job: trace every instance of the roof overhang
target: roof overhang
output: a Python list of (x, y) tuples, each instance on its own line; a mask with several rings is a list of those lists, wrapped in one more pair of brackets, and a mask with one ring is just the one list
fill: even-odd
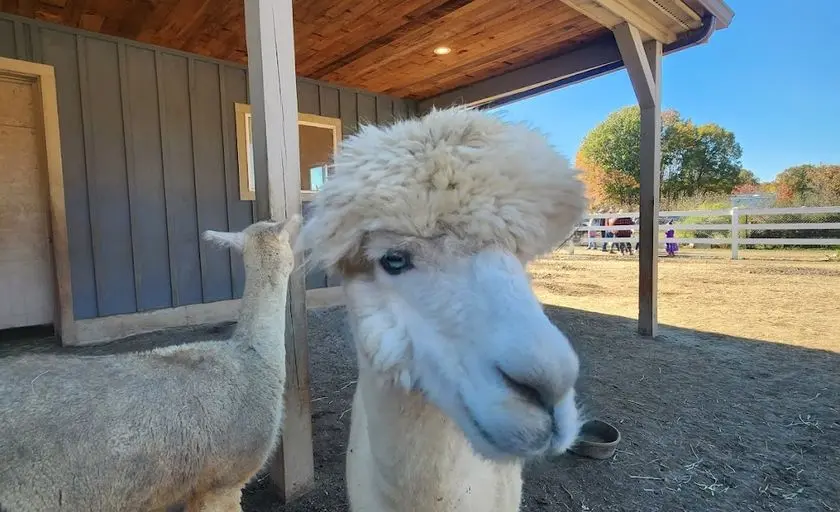
[[(611, 30), (625, 22), (637, 27), (644, 39), (657, 39), (663, 43), (667, 54), (707, 40), (713, 31), (728, 26), (734, 12), (721, 0), (519, 0), (514, 3), (492, 0), (293, 0), (296, 72), (298, 76), (419, 101), (421, 108), (458, 103), (473, 105), (501, 104), (616, 70), (623, 65)], [(35, 0), (28, 2), (0, 3), (0, 9), (22, 16), (243, 64), (247, 62), (243, 0), (160, 0), (156, 2), (137, 2), (133, 0)], [(448, 52), (434, 52), (440, 47), (450, 48)]]
[[(577, 49), (510, 72), (503, 75), (487, 79), (419, 101), (419, 111), (426, 111), (434, 106), (441, 107), (456, 104), (486, 108), (496, 107), (547, 92), (612, 72), (624, 68), (624, 63), (613, 34), (608, 34)], [(643, 40), (658, 39), (664, 43), (663, 51), (665, 55), (707, 42), (715, 30), (728, 27), (735, 13), (721, 0), (676, 0), (669, 2), (665, 0), (563, 0), (582, 12), (595, 17), (610, 30), (626, 22), (636, 27), (648, 27), (650, 31), (640, 29)], [(666, 12), (672, 23), (651, 17), (643, 19), (641, 6), (645, 4), (654, 5), (662, 14)], [(678, 8), (686, 15), (678, 21), (672, 14)], [(659, 34), (663, 39), (652, 36), (651, 31)], [(689, 27), (680, 32), (679, 27)]]

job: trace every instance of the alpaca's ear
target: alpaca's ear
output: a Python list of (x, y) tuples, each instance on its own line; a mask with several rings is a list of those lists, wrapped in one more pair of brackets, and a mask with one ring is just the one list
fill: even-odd
[(302, 218), (300, 214), (295, 214), (288, 218), (283, 225), (283, 231), (288, 237), (290, 244), (294, 246), (295, 241), (296, 241), (300, 231), (302, 223)]
[(237, 250), (238, 252), (242, 252), (245, 240), (245, 235), (241, 232), (225, 232), (210, 230), (205, 230), (202, 236), (203, 239), (216, 245), (223, 248), (231, 248)]

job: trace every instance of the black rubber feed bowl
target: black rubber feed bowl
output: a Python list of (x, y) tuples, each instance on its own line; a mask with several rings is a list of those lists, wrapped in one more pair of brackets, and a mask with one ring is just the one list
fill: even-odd
[(595, 419), (585, 422), (582, 426), (577, 440), (568, 450), (578, 455), (596, 459), (608, 459), (612, 457), (621, 438), (620, 432), (613, 426), (603, 421)]

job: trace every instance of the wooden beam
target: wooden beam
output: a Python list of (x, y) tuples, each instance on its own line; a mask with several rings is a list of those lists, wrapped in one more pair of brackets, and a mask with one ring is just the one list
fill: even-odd
[(564, 3), (593, 20), (610, 29), (619, 24), (624, 20), (613, 12), (603, 6), (596, 0), (563, 0)]
[(643, 43), (638, 29), (627, 23), (622, 23), (613, 30), (625, 66), (628, 71), (641, 111), (640, 160), (639, 277), (639, 332), (645, 336), (656, 337), (658, 327), (657, 306), (659, 207), (661, 152), (661, 77), (662, 43), (654, 39)]
[(610, 63), (620, 62), (621, 56), (613, 38), (607, 37), (599, 41), (591, 43), (580, 49), (494, 77), (423, 100), (418, 103), (418, 110), (425, 113), (433, 107), (445, 107), (458, 104), (463, 105), (476, 106), (543, 86)]
[[(301, 211), (297, 98), (295, 72), (292, 0), (244, 0), (245, 8), (250, 100), (252, 111), (257, 212), (258, 218), (283, 219)], [(271, 478), (282, 501), (290, 501), (311, 489), (314, 484), (314, 470), (309, 375), (309, 358), (306, 340), (306, 316), (304, 276), (300, 269), (291, 275), (289, 290), (289, 304), (285, 337), (287, 370), (286, 409), (282, 439), (270, 467)]]
[(674, 29), (660, 20), (645, 9), (648, 0), (562, 0), (568, 5), (608, 28), (612, 29), (624, 22), (628, 22), (639, 28), (646, 35), (645, 39), (651, 38), (656, 39), (664, 43), (673, 43), (677, 38), (677, 34)]
[(654, 105), (656, 84), (646, 55), (646, 51), (639, 30), (627, 22), (617, 25), (613, 31), (624, 64), (628, 72), (636, 95), (641, 108), (648, 108)]
[(640, 171), (639, 284), (639, 331), (643, 336), (656, 337), (658, 329), (658, 232), (661, 154), (661, 77), (662, 45), (659, 41), (651, 40), (644, 44), (644, 61), (651, 74), (652, 102), (648, 105), (641, 105)]

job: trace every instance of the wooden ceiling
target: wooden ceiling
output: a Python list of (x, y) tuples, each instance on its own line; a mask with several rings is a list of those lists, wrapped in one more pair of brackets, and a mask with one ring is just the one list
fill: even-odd
[[(401, 97), (422, 99), (568, 51), (579, 44), (608, 33), (606, 28), (558, 0), (294, 0), (297, 75)], [(0, 11), (221, 59), (242, 63), (247, 61), (243, 5), (241, 0), (0, 0)], [(451, 47), (451, 54), (439, 56), (432, 51), (439, 46)]]

